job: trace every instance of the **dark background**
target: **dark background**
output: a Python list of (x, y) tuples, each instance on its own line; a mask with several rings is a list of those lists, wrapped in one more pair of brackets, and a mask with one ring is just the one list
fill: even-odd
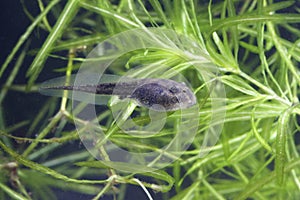
[(26, 15), (25, 15), (21, 5), (20, 1), (14, 0), (10, 1), (1, 1), (0, 4), (0, 8), (1, 6), (2, 10), (0, 13), (0, 21), (1, 25), (0, 38), (1, 52), (0, 57), (1, 65), (3, 64), (5, 59), (11, 51), (17, 42), (20, 37), (26, 30), (26, 29), (31, 22)]

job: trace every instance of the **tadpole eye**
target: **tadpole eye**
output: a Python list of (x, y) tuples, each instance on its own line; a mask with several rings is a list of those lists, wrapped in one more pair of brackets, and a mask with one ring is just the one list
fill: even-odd
[(172, 103), (179, 103), (179, 101), (177, 97), (172, 97), (171, 100)]
[(179, 91), (179, 90), (176, 86), (172, 86), (169, 90), (170, 92), (174, 94), (174, 93), (178, 93)]

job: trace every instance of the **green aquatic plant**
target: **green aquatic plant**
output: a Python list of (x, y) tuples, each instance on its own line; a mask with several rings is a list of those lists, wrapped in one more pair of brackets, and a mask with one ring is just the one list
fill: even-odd
[[(144, 195), (144, 199), (296, 199), (300, 197), (299, 119), (300, 73), (299, 67), (300, 55), (299, 41), (300, 5), (295, 1), (249, 1), (232, 0), (218, 1), (122, 0), (118, 1), (96, 0), (43, 1), (36, 0), (39, 13), (34, 14), (26, 1), (21, 1), (23, 8), (31, 23), (17, 42), (0, 69), (1, 84), (0, 101), (0, 199), (59, 199), (62, 192), (69, 193), (83, 199), (104, 199), (108, 196), (118, 199), (130, 199), (134, 195)], [(193, 90), (197, 98), (199, 111), (194, 116), (187, 112), (168, 112), (156, 121), (165, 120), (166, 126), (157, 134), (151, 134), (149, 128), (145, 131), (127, 129), (131, 134), (125, 134), (124, 124), (129, 117), (140, 127), (145, 126), (154, 119), (149, 117), (147, 109), (138, 107), (131, 103), (118, 107), (118, 99), (111, 98), (108, 103), (117, 110), (103, 109), (92, 119), (100, 123), (96, 127), (88, 120), (80, 118), (80, 114), (88, 105), (84, 102), (74, 105), (66, 92), (62, 93), (63, 98), (45, 97), (38, 93), (39, 84), (48, 79), (65, 75), (65, 83), (71, 82), (71, 76), (82, 69), (83, 63), (96, 62), (105, 63), (113, 57), (115, 52), (109, 49), (101, 56), (85, 57), (96, 45), (125, 32), (139, 30), (133, 38), (128, 36), (126, 45), (115, 43), (116, 48), (130, 49), (132, 45), (148, 43), (155, 46), (131, 50), (121, 55), (110, 63), (109, 72), (116, 75), (146, 78), (153, 75), (169, 79), (180, 72)], [(117, 162), (111, 159), (110, 150), (103, 143), (109, 141), (130, 152), (146, 153), (152, 151), (173, 161), (160, 167), (157, 159), (147, 165), (140, 165), (141, 159), (130, 162)], [(192, 137), (192, 130), (196, 130), (188, 148), (168, 152), (159, 148), (175, 138), (181, 123), (194, 121), (193, 126), (184, 126), (190, 134), (184, 137)], [(88, 132), (103, 129), (104, 136), (96, 142)], [(94, 149), (87, 150), (84, 145), (91, 140), (96, 144)], [(206, 137), (215, 137), (214, 131), (221, 133), (215, 144)], [(212, 90), (222, 86), (227, 96), (217, 93), (222, 90)], [(32, 42), (36, 40), (43, 41), (37, 48)], [(175, 142), (174, 147), (181, 147), (179, 139)], [(95, 159), (95, 149), (102, 159)], [(166, 30), (175, 31), (176, 36)], [(41, 33), (40, 39), (35, 33)]]

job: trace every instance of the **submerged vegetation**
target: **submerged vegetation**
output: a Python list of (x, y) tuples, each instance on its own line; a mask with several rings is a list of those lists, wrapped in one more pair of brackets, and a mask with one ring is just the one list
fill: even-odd
[[(249, 0), (202, 1), (140, 0), (121, 0), (117, 1), (101, 0), (71, 0), (67, 1), (51, 0), (37, 0), (36, 4), (21, 1), (23, 8), (31, 23), (15, 45), (0, 68), (1, 85), (0, 104), (0, 199), (61, 199), (60, 195), (75, 199), (131, 199), (134, 195), (140, 199), (284, 199), (298, 199), (300, 195), (300, 139), (299, 135), (300, 57), (300, 4), (295, 1)], [(95, 117), (104, 133), (100, 143), (96, 142), (101, 159), (97, 160), (85, 147), (84, 139), (89, 139), (87, 131), (97, 129), (77, 115), (88, 105), (72, 103), (71, 99), (40, 96), (38, 92), (39, 85), (45, 80), (65, 75), (67, 83), (82, 66), (88, 53), (98, 44), (120, 33), (132, 30), (140, 30), (145, 43), (160, 35), (166, 36), (151, 48), (139, 48), (123, 54), (109, 66), (109, 73), (119, 75), (145, 76), (152, 75), (170, 78), (174, 71), (181, 73), (197, 97), (199, 111), (195, 117), (187, 112), (168, 112), (164, 117), (166, 125), (158, 134), (138, 131), (127, 135), (119, 125), (113, 110), (100, 108), (100, 112)], [(136, 162), (114, 162), (101, 142), (108, 140), (125, 150), (142, 153), (153, 151), (174, 160), (165, 166), (140, 165)], [(158, 147), (168, 144), (176, 135), (180, 123), (186, 119), (182, 115), (192, 117), (197, 126), (186, 127), (189, 131), (196, 129), (189, 148), (177, 151), (165, 152)], [(120, 119), (123, 124), (130, 115), (133, 122), (145, 127), (151, 120), (146, 109), (129, 104)], [(207, 134), (217, 124), (220, 134), (215, 143), (203, 147)], [(214, 78), (208, 80), (200, 73), (205, 67), (214, 69)], [(118, 48), (131, 49), (130, 44), (138, 45), (140, 37), (128, 38), (129, 43)], [(226, 96), (212, 90), (210, 86), (220, 88), (212, 79), (221, 83)], [(103, 61), (111, 59), (112, 54), (102, 54), (101, 58), (92, 56)], [(166, 34), (165, 30), (172, 30), (182, 37)], [(155, 32), (148, 32), (150, 27), (155, 28)], [(199, 66), (191, 63), (201, 62)], [(166, 48), (157, 48), (160, 44)], [(174, 47), (176, 38), (179, 42)], [(38, 8), (39, 12), (32, 12)]]

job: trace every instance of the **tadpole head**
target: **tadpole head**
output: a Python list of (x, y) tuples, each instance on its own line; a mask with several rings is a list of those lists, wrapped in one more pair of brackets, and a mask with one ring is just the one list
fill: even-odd
[(174, 111), (187, 108), (192, 106), (196, 104), (196, 98), (192, 91), (184, 83), (180, 83), (172, 80), (164, 79), (150, 79), (139, 86), (132, 92), (131, 98), (135, 99), (140, 106), (143, 106), (153, 110), (160, 111)]
[(186, 84), (173, 81), (170, 84), (168, 89), (170, 93), (171, 99), (173, 104), (170, 104), (169, 109), (169, 110), (173, 110), (184, 109), (192, 106), (196, 104), (196, 98), (193, 92), (192, 91)]

